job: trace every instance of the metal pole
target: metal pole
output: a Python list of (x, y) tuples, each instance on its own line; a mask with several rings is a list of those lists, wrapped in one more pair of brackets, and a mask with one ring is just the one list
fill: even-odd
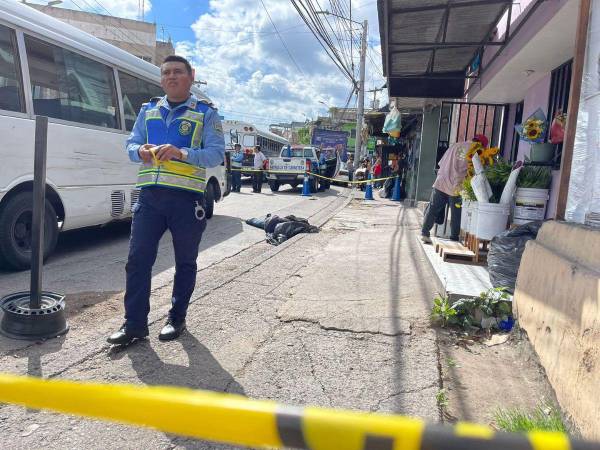
[(44, 233), (45, 199), (46, 159), (47, 147), (47, 140), (48, 118), (44, 116), (36, 116), (34, 168), (32, 227), (31, 262), (30, 297), (30, 309), (39, 309), (41, 304), (42, 270), (44, 251)]
[(367, 46), (368, 22), (366, 19), (363, 23), (363, 28), (361, 48), (360, 59), (360, 72), (358, 92), (358, 100), (357, 121), (355, 145), (355, 160), (358, 162), (361, 156), (362, 142), (362, 134), (364, 110), (364, 100), (365, 70)]

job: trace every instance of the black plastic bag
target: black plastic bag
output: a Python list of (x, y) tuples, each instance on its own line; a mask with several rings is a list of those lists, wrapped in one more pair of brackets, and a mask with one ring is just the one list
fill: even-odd
[(536, 239), (538, 233), (544, 221), (536, 221), (525, 224), (504, 232), (492, 239), (487, 257), (490, 280), (493, 286), (497, 288), (501, 287), (506, 288), (508, 292), (514, 293), (516, 281), (521, 260), (527, 241)]
[(265, 221), (265, 227), (264, 225), (265, 233), (270, 234), (274, 232), (275, 228), (279, 223), (287, 222), (290, 220), (289, 219), (276, 215), (270, 216), (272, 215), (268, 215)]

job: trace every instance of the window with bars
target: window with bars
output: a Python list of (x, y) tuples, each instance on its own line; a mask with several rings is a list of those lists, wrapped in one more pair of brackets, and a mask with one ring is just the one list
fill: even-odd
[[(572, 71), (572, 59), (553, 70), (551, 74), (551, 80), (548, 109), (548, 121), (550, 125), (557, 113), (568, 113), (570, 90)], [(563, 144), (556, 144), (556, 152), (555, 169), (560, 168)]]

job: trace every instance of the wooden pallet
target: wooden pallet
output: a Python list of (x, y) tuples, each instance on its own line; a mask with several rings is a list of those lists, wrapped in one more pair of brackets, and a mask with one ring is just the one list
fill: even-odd
[(436, 253), (440, 255), (445, 262), (472, 264), (477, 263), (475, 253), (463, 245), (459, 242), (437, 239), (433, 239), (433, 243), (435, 247)]
[(487, 263), (487, 254), (489, 249), (489, 245), (490, 241), (478, 238), (474, 235), (465, 232), (463, 239), (463, 245), (475, 254), (475, 261), (479, 263)]

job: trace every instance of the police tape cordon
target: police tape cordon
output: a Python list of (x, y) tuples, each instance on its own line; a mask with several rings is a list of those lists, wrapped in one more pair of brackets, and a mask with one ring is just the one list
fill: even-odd
[(230, 171), (238, 171), (244, 173), (253, 173), (260, 172), (273, 173), (295, 175), (302, 175), (306, 173), (310, 176), (314, 176), (326, 180), (340, 182), (346, 184), (365, 184), (371, 182), (385, 181), (389, 179), (393, 179), (397, 177), (395, 176), (388, 177), (382, 178), (372, 179), (368, 179), (357, 181), (349, 181), (326, 177), (322, 175), (310, 172), (301, 172), (279, 171), (273, 170), (251, 169), (243, 169), (231, 168)]
[(0, 402), (17, 404), (32, 408), (52, 410), (63, 413), (147, 427), (174, 434), (249, 447), (352, 450), (473, 450), (477, 449), (496, 450), (600, 450), (600, 444), (572, 441), (564, 433), (544, 432), (532, 432), (522, 435), (499, 433), (485, 426), (463, 423), (448, 427), (427, 424), (422, 420), (393, 415), (375, 414), (309, 407), (301, 408), (282, 406), (272, 401), (252, 400), (239, 395), (195, 390), (183, 388), (88, 383), (58, 380), (45, 380), (33, 377), (0, 375)]

